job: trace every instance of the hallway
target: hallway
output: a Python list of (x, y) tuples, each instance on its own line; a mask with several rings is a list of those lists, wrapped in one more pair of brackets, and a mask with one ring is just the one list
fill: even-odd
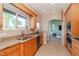
[(37, 52), (35, 56), (70, 56), (69, 52), (67, 50), (62, 44), (61, 40), (49, 40), (47, 44), (42, 46), (41, 47)]

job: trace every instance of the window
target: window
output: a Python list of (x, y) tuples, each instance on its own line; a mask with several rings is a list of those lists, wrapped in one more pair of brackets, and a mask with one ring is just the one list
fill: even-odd
[(3, 30), (12, 30), (16, 29), (16, 14), (7, 9), (4, 8), (3, 11), (4, 11), (3, 14)]
[(26, 26), (26, 17), (19, 15), (18, 14), (17, 25), (19, 28), (25, 28)]
[[(20, 15), (17, 13), (17, 15), (16, 14), (15, 12), (12, 12), (12, 11), (5, 8), (3, 9), (3, 30), (16, 30), (20, 28), (21, 29), (21, 28), (23, 29), (26, 28), (26, 26), (29, 26), (26, 24), (27, 23), (27, 17), (25, 16)], [(17, 16), (18, 15), (18, 16)]]
[(55, 24), (52, 24), (52, 30), (55, 30)]

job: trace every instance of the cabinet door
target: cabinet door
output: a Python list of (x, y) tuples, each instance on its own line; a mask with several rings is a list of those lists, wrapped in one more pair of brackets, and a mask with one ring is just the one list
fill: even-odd
[(33, 37), (32, 41), (31, 50), (31, 54), (34, 55), (35, 51), (35, 47), (34, 42), (35, 44), (34, 39)]
[(25, 42), (24, 45), (24, 56), (33, 56), (36, 51), (36, 38), (34, 38), (29, 41), (30, 42)]
[(16, 55), (20, 56), (21, 51), (20, 53), (20, 46), (21, 45), (17, 44), (15, 45), (14, 45), (10, 47), (8, 47), (8, 48), (4, 50), (6, 56), (18, 56)]
[(75, 38), (73, 41), (72, 39), (72, 55), (79, 56), (79, 45), (78, 47), (79, 43)]
[(6, 56), (20, 56), (19, 52), (19, 48), (18, 50), (16, 50), (7, 54)]
[(36, 20), (37, 17), (35, 15), (31, 17), (31, 19), (30, 23), (31, 21), (30, 25), (31, 29), (35, 29), (37, 25), (36, 26), (37, 22), (37, 18)]
[(24, 56), (31, 56), (31, 42), (29, 41), (30, 42), (25, 42), (24, 45), (23, 49), (24, 47)]
[(71, 9), (72, 12), (69, 13), (71, 13), (70, 17), (71, 17), (72, 28), (71, 26), (72, 30), (72, 35), (79, 35), (78, 32), (79, 34), (79, 27), (78, 29), (79, 25), (79, 4), (72, 4)]
[(35, 54), (37, 47), (36, 38), (34, 38), (34, 54)]
[(5, 52), (4, 51), (0, 51), (0, 56), (5, 56)]

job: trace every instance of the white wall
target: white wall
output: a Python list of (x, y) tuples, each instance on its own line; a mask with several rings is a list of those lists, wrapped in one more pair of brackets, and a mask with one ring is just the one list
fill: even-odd
[(44, 32), (46, 33), (46, 37), (45, 35), (47, 42), (49, 40), (48, 37), (48, 21), (52, 20), (53, 19), (60, 19), (61, 21), (61, 14), (57, 15), (53, 15), (44, 17), (42, 17), (42, 19), (43, 31)]

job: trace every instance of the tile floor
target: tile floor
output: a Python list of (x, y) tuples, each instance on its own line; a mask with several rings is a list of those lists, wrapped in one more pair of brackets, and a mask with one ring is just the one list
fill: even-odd
[(40, 48), (35, 55), (36, 56), (70, 56), (69, 52), (68, 51), (64, 46), (61, 41), (62, 40), (49, 40), (47, 44), (41, 46)]

